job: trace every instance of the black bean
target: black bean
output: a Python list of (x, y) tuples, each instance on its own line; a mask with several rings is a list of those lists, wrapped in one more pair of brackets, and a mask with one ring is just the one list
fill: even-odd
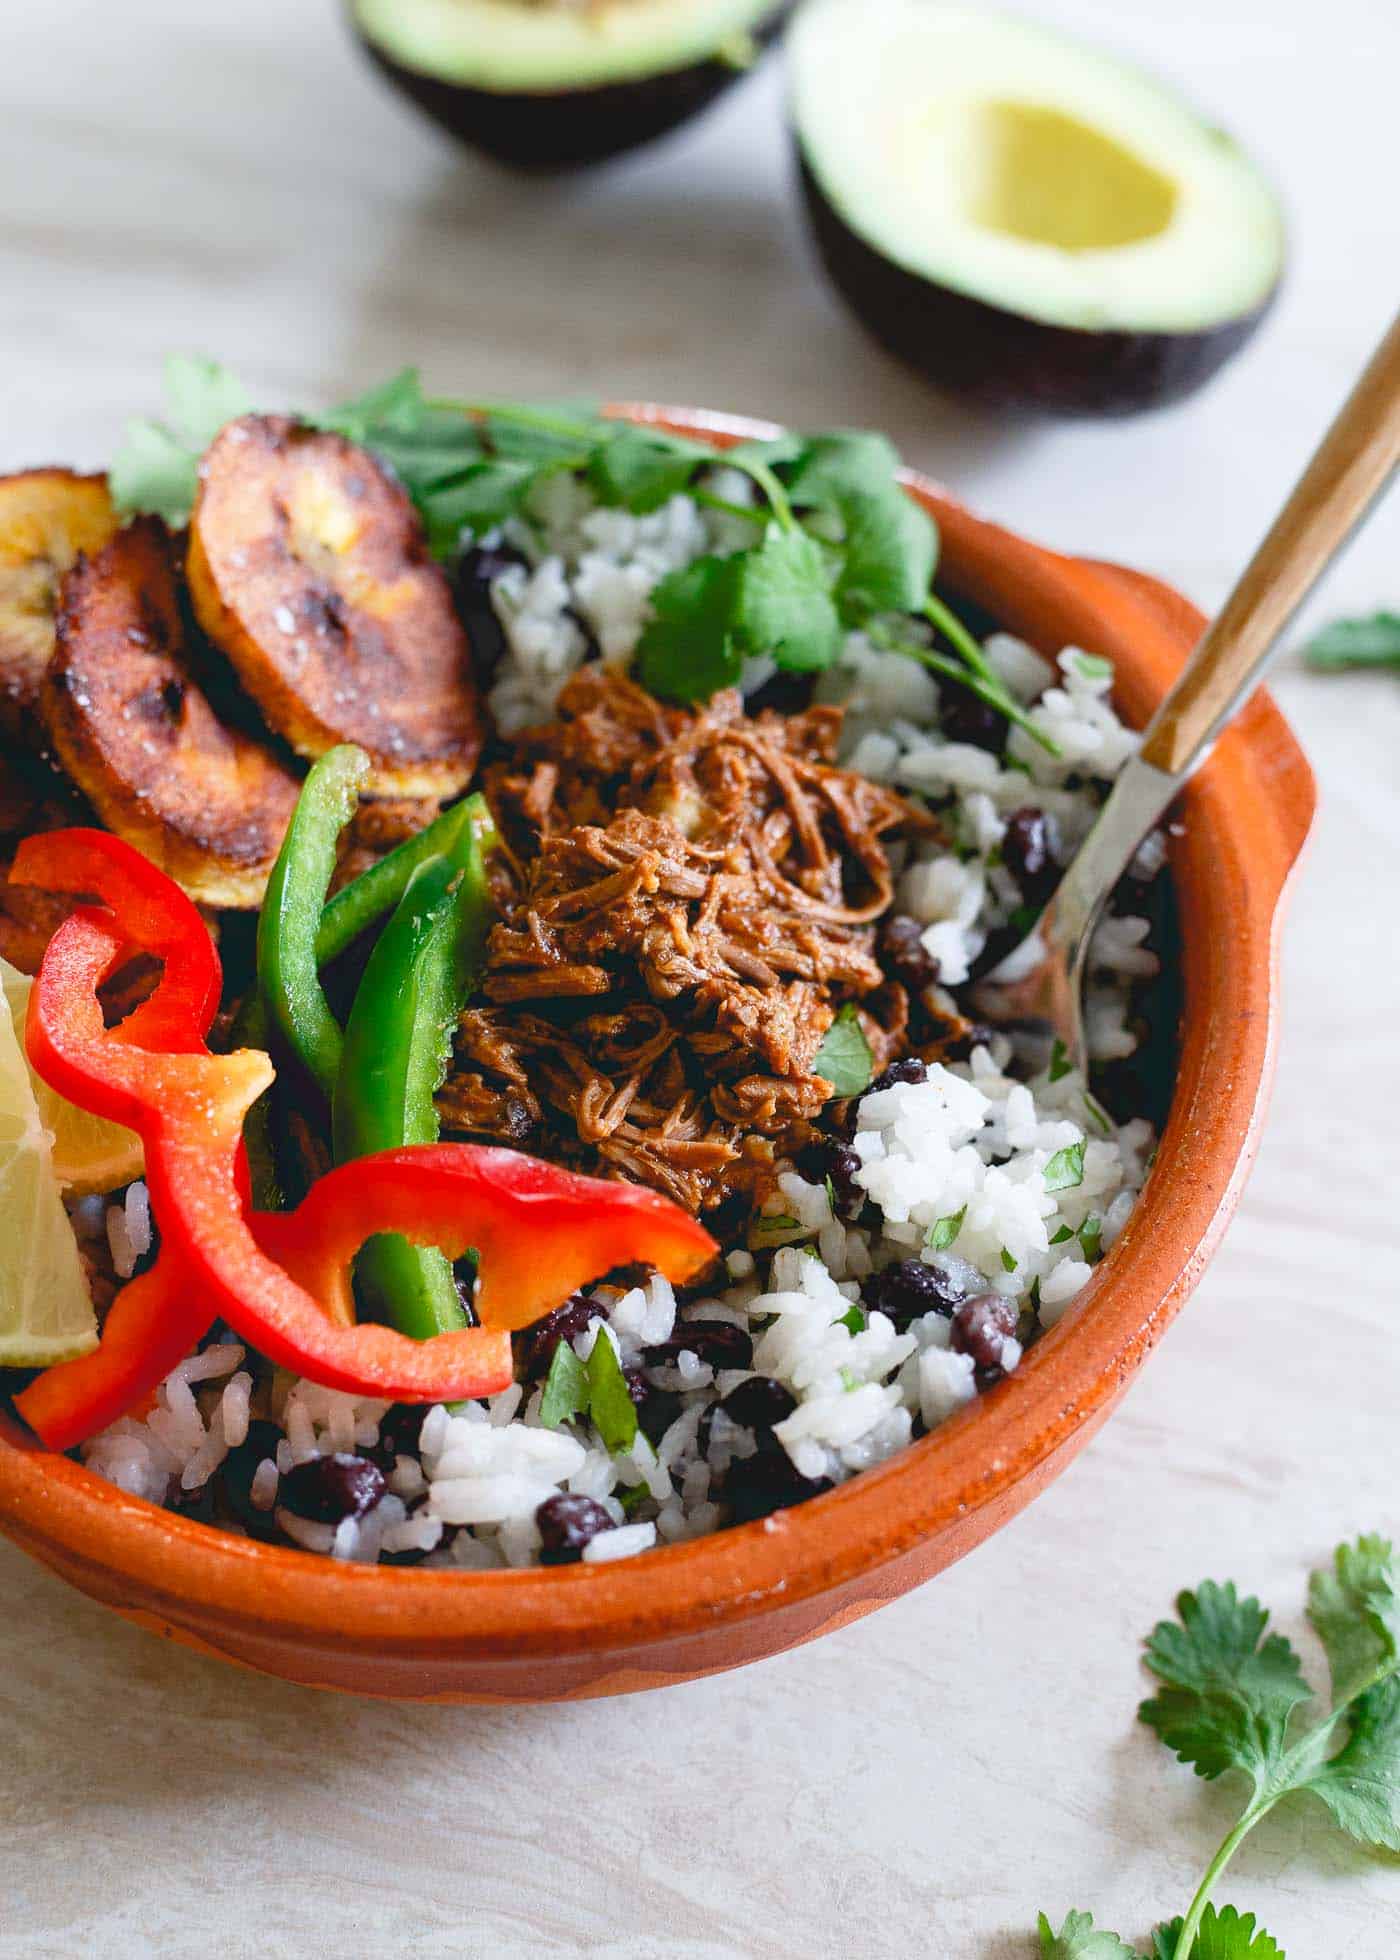
[(417, 1456), (420, 1451), (422, 1427), (428, 1411), (428, 1404), (399, 1404), (387, 1411), (379, 1422), (379, 1438), (375, 1454), (387, 1469), (392, 1469), (398, 1455)]
[(877, 954), (887, 972), (913, 993), (919, 993), (937, 982), (939, 975), (939, 962), (923, 945), (924, 926), (910, 915), (890, 914), (882, 920), (877, 933)]
[(851, 1147), (838, 1139), (821, 1137), (805, 1145), (794, 1158), (796, 1168), (807, 1181), (818, 1184), (829, 1183), (835, 1216), (850, 1223), (858, 1220), (866, 1202), (866, 1193), (855, 1180), (862, 1161)]
[(527, 566), (528, 561), (518, 552), (503, 543), (493, 546), (472, 546), (462, 553), (456, 568), (455, 583), (458, 611), (467, 634), (474, 668), (483, 681), (489, 679), (507, 649), (505, 635), (491, 602), (490, 589), (493, 580), (512, 567)]
[(280, 1478), (277, 1503), (302, 1519), (333, 1526), (348, 1518), (361, 1518), (374, 1508), (385, 1494), (386, 1482), (382, 1469), (368, 1458), (343, 1452), (302, 1462)]
[(748, 1331), (729, 1322), (698, 1320), (678, 1323), (672, 1338), (645, 1351), (643, 1361), (647, 1367), (674, 1366), (681, 1352), (690, 1351), (714, 1369), (745, 1369), (751, 1366), (753, 1350), (752, 1337)]
[(735, 1387), (720, 1404), (726, 1416), (735, 1423), (752, 1430), (771, 1430), (793, 1413), (797, 1406), (796, 1399), (785, 1385), (770, 1376), (756, 1375)]
[(940, 728), (950, 741), (973, 745), (999, 755), (1004, 748), (1009, 734), (1009, 725), (1005, 718), (966, 688), (955, 682), (940, 680)]
[(555, 1565), (578, 1561), (587, 1545), (601, 1533), (614, 1528), (613, 1520), (601, 1505), (587, 1496), (567, 1493), (560, 1493), (545, 1500), (536, 1510), (535, 1519), (542, 1538), (541, 1563)]
[(901, 1083), (910, 1084), (920, 1084), (927, 1079), (928, 1065), (918, 1056), (907, 1056), (890, 1063), (872, 1082), (867, 1093), (876, 1093)]
[(784, 1450), (760, 1451), (752, 1457), (734, 1459), (725, 1480), (724, 1495), (732, 1510), (735, 1523), (750, 1522), (804, 1501), (832, 1488), (832, 1480), (827, 1478), (810, 1479), (799, 1473)]
[(521, 1363), (527, 1381), (542, 1378), (548, 1371), (561, 1340), (573, 1340), (585, 1331), (593, 1319), (602, 1316), (597, 1302), (582, 1294), (574, 1294), (521, 1335)]
[(1031, 902), (1043, 901), (1052, 889), (1058, 876), (1058, 869), (1052, 853), (1048, 820), (1044, 812), (1033, 806), (1025, 806), (1012, 813), (1008, 820), (1001, 847), (1003, 863), (1025, 898)]
[(953, 1315), (951, 1346), (955, 1351), (969, 1355), (979, 1370), (1000, 1370), (1004, 1341), (1015, 1335), (1018, 1313), (1015, 1303), (996, 1293), (985, 1293), (965, 1302)]
[(228, 1452), (218, 1473), (228, 1505), (234, 1516), (250, 1528), (256, 1523), (270, 1523), (270, 1512), (261, 1511), (251, 1503), (251, 1484), (261, 1463), (269, 1459), (275, 1459), (278, 1446), (283, 1439), (282, 1431), (271, 1421), (253, 1420), (244, 1441)]
[(862, 1282), (862, 1298), (867, 1310), (883, 1312), (900, 1330), (931, 1311), (951, 1317), (965, 1297), (962, 1289), (941, 1269), (918, 1258), (910, 1258), (884, 1268)]
[(649, 1387), (638, 1408), (639, 1426), (652, 1444), (657, 1444), (681, 1413), (683, 1405), (680, 1395), (672, 1391)]

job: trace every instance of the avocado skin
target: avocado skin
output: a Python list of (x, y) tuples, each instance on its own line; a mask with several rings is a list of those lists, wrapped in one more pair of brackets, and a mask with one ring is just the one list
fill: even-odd
[[(397, 63), (363, 33), (350, 10), (351, 30), (376, 68), (451, 136), (519, 170), (542, 173), (596, 164), (657, 139), (699, 112), (747, 72), (716, 57), (616, 83), (571, 90), (540, 92), (494, 92), (433, 78)], [(779, 36), (796, 0), (783, 0), (749, 31), (761, 52)]]
[(802, 195), (818, 254), (830, 279), (865, 328), (886, 349), (938, 387), (989, 408), (1034, 415), (1120, 417), (1167, 405), (1195, 393), (1249, 340), (1273, 304), (1279, 283), (1254, 312), (1196, 333), (1097, 331), (1061, 327), (1035, 320), (937, 284), (890, 261), (849, 228), (828, 200), (794, 137)]

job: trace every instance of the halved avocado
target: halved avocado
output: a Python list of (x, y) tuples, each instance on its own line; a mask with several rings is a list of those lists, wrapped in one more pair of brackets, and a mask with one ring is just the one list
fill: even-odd
[(353, 28), (378, 67), (452, 135), (518, 167), (543, 170), (596, 162), (660, 136), (701, 109), (749, 68), (781, 26), (792, 0), (347, 0)]
[(1117, 60), (1028, 22), (933, 0), (808, 0), (790, 31), (791, 107), (803, 190), (818, 249), (830, 276), (861, 320), (882, 343), (938, 384), (994, 405), (1052, 412), (1119, 414), (1167, 402), (1193, 392), (1249, 338), (1274, 297), (1285, 258), (1281, 208), (1268, 182), (1225, 134), (1205, 123), (1167, 87)]

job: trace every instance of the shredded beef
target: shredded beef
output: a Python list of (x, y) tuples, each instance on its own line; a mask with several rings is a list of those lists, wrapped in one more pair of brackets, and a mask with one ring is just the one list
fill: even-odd
[(697, 1213), (768, 1189), (776, 1166), (808, 1141), (833, 1092), (813, 1063), (839, 1006), (855, 1003), (878, 1070), (907, 1043), (909, 999), (876, 959), (875, 926), (894, 896), (889, 843), (934, 832), (934, 819), (889, 789), (834, 765), (842, 712), (827, 706), (747, 717), (738, 693), (723, 693), (695, 712), (667, 706), (601, 666), (588, 666), (564, 690), (555, 721), (524, 733), (485, 779), (511, 873), (488, 950), (483, 999), (464, 1015), (440, 1110), (449, 1131), (506, 1140), (658, 1187)]

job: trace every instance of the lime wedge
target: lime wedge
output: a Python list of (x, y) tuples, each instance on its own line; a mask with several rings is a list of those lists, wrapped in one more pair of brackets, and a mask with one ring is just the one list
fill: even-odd
[(90, 1351), (97, 1343), (96, 1321), (73, 1230), (66, 1213), (54, 1168), (47, 1129), (40, 1113), (8, 1000), (0, 1000), (0, 1216), (6, 1223), (0, 1238), (0, 1366), (41, 1367)]
[[(142, 1143), (135, 1133), (125, 1127), (77, 1108), (53, 1091), (30, 1069), (30, 1078), (41, 1121), (50, 1134), (54, 1172), (64, 1190), (75, 1197), (111, 1191), (142, 1177), (144, 1166)], [(0, 983), (21, 1049), (32, 980), (0, 958)]]

